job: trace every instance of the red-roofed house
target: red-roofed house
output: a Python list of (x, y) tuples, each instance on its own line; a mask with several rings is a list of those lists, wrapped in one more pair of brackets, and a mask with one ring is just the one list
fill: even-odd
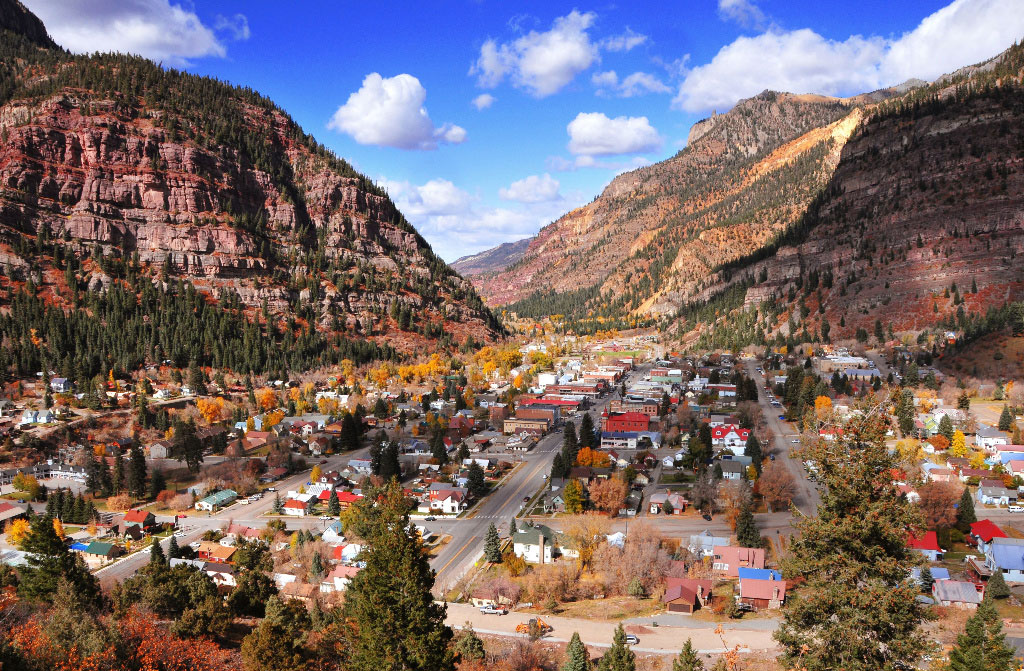
[(155, 524), (155, 518), (153, 514), (147, 511), (133, 509), (126, 512), (122, 520), (123, 526), (138, 526), (143, 529), (147, 529), (151, 526)]
[(1014, 476), (1020, 476), (1024, 477), (1024, 460), (1011, 460), (1005, 465), (1008, 473)]
[(819, 436), (828, 441), (834, 440), (838, 438), (842, 438), (844, 434), (843, 429), (838, 427), (825, 427), (819, 430)]
[(976, 545), (980, 551), (985, 552), (989, 543), (995, 538), (1003, 538), (1007, 537), (1006, 533), (988, 518), (971, 524), (969, 533), (967, 538), (967, 542), (972, 545)]
[(734, 546), (713, 546), (713, 569), (731, 577), (738, 577), (738, 568), (752, 568), (763, 569), (765, 565), (765, 552), (763, 548), (746, 548)]
[(343, 591), (346, 589), (360, 569), (356, 566), (335, 566), (327, 575), (320, 584), (319, 590), (324, 593), (337, 592)]
[(691, 613), (709, 603), (712, 596), (713, 581), (709, 580), (701, 580), (685, 578), (666, 578), (666, 590), (662, 600), (669, 612), (678, 612)]
[(787, 584), (785, 580), (767, 579), (757, 579), (745, 578), (740, 583), (740, 601), (751, 606), (756, 610), (766, 609), (777, 609), (781, 608), (785, 600)]
[(917, 551), (926, 557), (931, 561), (938, 561), (941, 557), (942, 551), (937, 542), (937, 535), (935, 531), (928, 531), (919, 537), (910, 534), (908, 540), (908, 546), (912, 549)]
[(627, 432), (648, 431), (650, 424), (650, 417), (642, 412), (625, 412), (623, 413), (615, 413), (609, 414), (603, 417), (603, 430), (614, 433)]
[(713, 446), (731, 449), (737, 454), (742, 455), (748, 438), (750, 434), (750, 430), (741, 428), (737, 425), (733, 424), (724, 424), (712, 428), (712, 442)]
[(296, 499), (290, 499), (283, 504), (283, 514), (295, 516), (304, 517), (306, 514), (307, 504)]

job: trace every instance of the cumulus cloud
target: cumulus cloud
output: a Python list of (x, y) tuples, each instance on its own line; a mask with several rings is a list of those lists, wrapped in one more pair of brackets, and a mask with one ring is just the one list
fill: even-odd
[(630, 117), (622, 116), (612, 119), (601, 113), (581, 113), (566, 126), (570, 137), (568, 145), (569, 150), (573, 155), (598, 156), (618, 155), (628, 153), (643, 153), (655, 151), (661, 147), (662, 139), (646, 117)]
[(477, 110), (483, 110), (492, 106), (496, 99), (492, 94), (484, 93), (474, 98), (471, 103)]
[[(387, 189), (392, 199), (442, 258), (452, 261), (459, 257), (532, 235), (542, 226), (557, 218), (567, 209), (580, 203), (568, 204), (562, 199), (547, 202), (529, 201), (518, 207), (489, 207), (481, 205), (478, 199), (448, 180), (434, 179), (420, 185), (402, 181), (392, 181), (385, 178), (377, 182)], [(516, 188), (518, 182), (509, 186), (508, 191)]]
[(426, 91), (417, 78), (408, 74), (401, 74), (386, 79), (376, 72), (365, 77), (360, 89), (350, 95), (346, 103), (337, 109), (328, 124), (328, 128), (350, 134), (359, 144), (385, 146), (411, 150), (427, 150), (436, 149), (439, 143), (457, 144), (466, 140), (466, 130), (449, 122), (436, 129), (423, 105), (426, 97)]
[(754, 0), (718, 0), (718, 11), (721, 18), (734, 22), (746, 28), (763, 28), (767, 22), (767, 18), (763, 11), (759, 8)]
[[(166, 0), (96, 0), (72, 2), (65, 0), (26, 0), (25, 4), (45, 23), (48, 31), (57, 43), (75, 53), (107, 52), (111, 51), (136, 54), (173, 66), (187, 66), (192, 59), (210, 56), (225, 57), (226, 49), (216, 33), (221, 27), (211, 28), (203, 24), (195, 12)], [(223, 28), (233, 39), (247, 39), (248, 23), (243, 15), (239, 14), (226, 20)]]
[(741, 37), (721, 49), (709, 63), (690, 69), (686, 74), (673, 101), (674, 108), (695, 112), (731, 107), (738, 99), (753, 95), (767, 88), (784, 91), (833, 95), (850, 95), (894, 85), (913, 77), (930, 80), (963, 66), (985, 60), (1008, 47), (1024, 33), (1024, 16), (1018, 0), (957, 0), (924, 19), (915, 29), (896, 38), (854, 35), (842, 41), (827, 39), (809, 29), (785, 31), (774, 28), (754, 37)]
[(237, 13), (230, 17), (222, 15), (217, 15), (214, 26), (216, 30), (228, 32), (234, 40), (241, 41), (249, 39), (251, 33), (246, 15)]
[(648, 40), (648, 36), (635, 32), (627, 27), (625, 32), (621, 35), (606, 38), (601, 41), (601, 45), (605, 50), (613, 52), (627, 52), (638, 46), (642, 45)]
[(616, 72), (613, 70), (604, 72), (595, 73), (591, 79), (592, 83), (598, 87), (597, 95), (613, 95), (625, 98), (634, 97), (650, 93), (670, 93), (672, 89), (655, 76), (644, 72), (635, 72), (620, 81)]
[(599, 60), (599, 49), (587, 33), (597, 15), (573, 10), (569, 15), (555, 19), (550, 30), (544, 32), (532, 31), (511, 42), (499, 44), (495, 39), (487, 40), (481, 47), (480, 55), (469, 71), (471, 75), (476, 75), (478, 86), (492, 89), (508, 76), (515, 86), (526, 90), (535, 97), (542, 98), (560, 91), (580, 73)]
[(531, 175), (523, 179), (512, 182), (508, 187), (499, 189), (499, 196), (504, 200), (516, 201), (524, 203), (536, 203), (556, 201), (562, 199), (559, 191), (560, 185), (559, 181), (553, 178), (548, 173), (541, 175)]

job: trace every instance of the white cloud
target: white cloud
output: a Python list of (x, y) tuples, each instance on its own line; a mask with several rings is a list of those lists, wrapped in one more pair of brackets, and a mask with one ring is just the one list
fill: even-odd
[[(483, 207), (475, 197), (448, 180), (433, 179), (421, 185), (381, 178), (377, 183), (386, 188), (396, 204), (443, 259), (451, 261), (461, 256), (484, 250), (505, 242), (517, 240), (533, 235), (544, 225), (551, 222), (571, 207), (581, 204), (575, 200), (569, 203), (562, 199), (546, 202), (527, 202), (517, 207)], [(513, 189), (518, 182), (508, 188)]]
[(499, 196), (504, 200), (516, 201), (524, 203), (533, 203), (550, 202), (562, 199), (559, 192), (560, 182), (546, 173), (542, 175), (531, 175), (523, 179), (512, 182), (508, 187), (499, 189)]
[(239, 41), (248, 40), (251, 34), (247, 18), (244, 14), (237, 13), (232, 16), (228, 17), (221, 15), (217, 15), (214, 26), (216, 30), (229, 32), (233, 39)]
[(718, 12), (723, 19), (732, 21), (746, 28), (761, 28), (765, 26), (767, 18), (763, 11), (759, 8), (754, 0), (718, 0)]
[(474, 98), (471, 104), (478, 110), (483, 110), (492, 106), (496, 99), (492, 94), (484, 93)]
[(477, 75), (478, 85), (487, 88), (496, 87), (507, 75), (515, 86), (527, 90), (531, 95), (540, 98), (554, 94), (566, 86), (580, 73), (599, 60), (599, 49), (591, 40), (587, 32), (596, 17), (594, 13), (583, 13), (573, 10), (570, 14), (555, 20), (550, 30), (543, 32), (532, 31), (512, 42), (500, 44), (491, 38), (483, 44), (478, 60), (473, 65), (469, 73)]
[(360, 144), (424, 150), (435, 149), (439, 143), (462, 143), (466, 138), (466, 131), (461, 127), (448, 123), (436, 129), (423, 105), (426, 97), (426, 91), (417, 78), (408, 74), (402, 74), (389, 78), (383, 78), (379, 73), (370, 73), (364, 80), (360, 89), (350, 95), (346, 103), (335, 112), (328, 124), (328, 128), (348, 133)]
[(601, 41), (601, 46), (608, 51), (615, 52), (629, 51), (638, 46), (645, 43), (649, 38), (645, 35), (638, 33), (627, 27), (625, 32), (621, 35), (607, 38)]
[(570, 137), (568, 147), (570, 152), (576, 155), (597, 156), (615, 155), (629, 153), (644, 153), (654, 151), (661, 147), (662, 139), (646, 117), (628, 117), (622, 116), (612, 119), (601, 113), (581, 113), (566, 126)]
[(591, 79), (592, 83), (598, 87), (597, 95), (614, 95), (625, 98), (634, 97), (650, 93), (669, 93), (673, 90), (655, 76), (644, 72), (635, 72), (620, 81), (615, 71), (607, 71), (594, 74)]
[(809, 29), (783, 31), (773, 28), (755, 37), (741, 37), (721, 49), (709, 63), (691, 69), (686, 74), (673, 101), (673, 107), (693, 112), (729, 108), (739, 99), (753, 95), (765, 89), (832, 95), (851, 95), (897, 84), (914, 77), (930, 80), (963, 66), (985, 60), (1008, 47), (1024, 33), (1024, 12), (1020, 11), (1020, 0), (956, 0), (949, 5), (928, 16), (913, 30), (895, 39), (855, 35), (841, 41), (827, 39)]
[[(195, 12), (166, 0), (92, 0), (88, 2), (61, 0), (26, 0), (25, 4), (44, 22), (48, 31), (57, 43), (75, 53), (107, 52), (111, 51), (136, 54), (173, 66), (186, 66), (192, 59), (210, 56), (224, 57), (227, 51), (213, 29), (203, 24)], [(235, 39), (245, 39), (248, 35), (248, 23), (240, 14), (229, 20), (231, 36), (245, 35)]]

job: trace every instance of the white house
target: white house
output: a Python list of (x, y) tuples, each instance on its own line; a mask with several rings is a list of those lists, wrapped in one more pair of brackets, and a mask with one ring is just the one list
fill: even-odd
[(743, 454), (747, 440), (750, 434), (750, 430), (741, 428), (737, 425), (729, 424), (724, 424), (712, 428), (712, 446), (730, 449), (737, 454)]
[(513, 550), (516, 556), (523, 558), (527, 563), (551, 563), (553, 558), (556, 545), (556, 533), (549, 527), (542, 525), (520, 527), (513, 536)]
[(353, 579), (360, 569), (356, 566), (350, 566), (340, 565), (334, 567), (325, 577), (320, 584), (320, 592), (324, 593), (339, 592), (346, 590)]
[(460, 491), (452, 490), (440, 494), (429, 503), (432, 510), (438, 510), (446, 514), (456, 514), (464, 511), (467, 507), (464, 493)]
[(997, 446), (1009, 444), (1009, 440), (1006, 434), (990, 426), (980, 425), (975, 436), (975, 442), (978, 447), (987, 451), (993, 451)]
[(1001, 487), (979, 487), (977, 493), (977, 499), (979, 503), (986, 505), (1007, 506), (1017, 501), (1017, 491)]
[(1001, 571), (1007, 583), (1024, 583), (1024, 539), (1010, 538), (993, 538), (985, 552), (985, 564), (992, 572)]

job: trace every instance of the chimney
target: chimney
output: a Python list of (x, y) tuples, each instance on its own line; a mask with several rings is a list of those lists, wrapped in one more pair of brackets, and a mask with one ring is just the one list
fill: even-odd
[(544, 556), (545, 538), (543, 534), (539, 534), (539, 556), (538, 561), (539, 565), (544, 563)]

